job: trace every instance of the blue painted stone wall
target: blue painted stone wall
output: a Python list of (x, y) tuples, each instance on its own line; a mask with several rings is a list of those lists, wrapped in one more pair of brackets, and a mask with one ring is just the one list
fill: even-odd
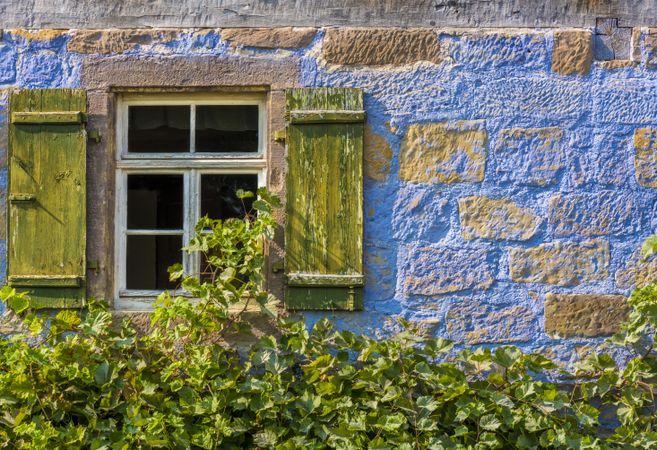
[[(88, 57), (193, 58), (200, 55), (271, 59), (300, 58), (300, 86), (358, 87), (364, 89), (367, 117), (364, 200), (365, 313), (333, 313), (341, 326), (375, 334), (393, 331), (395, 316), (416, 321), (426, 334), (444, 336), (464, 343), (490, 345), (511, 341), (528, 350), (547, 351), (567, 360), (604, 341), (601, 337), (624, 310), (616, 300), (657, 273), (657, 262), (641, 262), (637, 252), (644, 238), (654, 232), (657, 201), (657, 76), (652, 29), (634, 30), (627, 60), (593, 61), (591, 30), (426, 30), (387, 34), (375, 30), (354, 35), (337, 29), (309, 30), (310, 37), (283, 49), (252, 41), (229, 40), (218, 30), (131, 31), (81, 39), (78, 31), (4, 31), (0, 43), (0, 158), (6, 167), (7, 91), (14, 88), (79, 87), (82, 62)], [(0, 269), (5, 272), (5, 240), (0, 247)], [(0, 171), (0, 186), (6, 187), (6, 168)], [(323, 314), (306, 313), (309, 324)], [(366, 65), (355, 63), (361, 55)]]

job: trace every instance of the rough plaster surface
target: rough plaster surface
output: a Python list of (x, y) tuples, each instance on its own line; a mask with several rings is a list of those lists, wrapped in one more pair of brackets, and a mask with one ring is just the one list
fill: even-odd
[[(328, 30), (320, 28), (309, 45), (294, 49), (271, 49), (234, 45), (221, 37), (221, 30), (180, 29), (169, 35), (148, 34), (149, 39), (120, 35), (129, 44), (86, 53), (68, 50), (80, 31), (3, 31), (0, 49), (0, 131), (7, 128), (7, 90), (15, 88), (56, 87), (84, 87), (90, 90), (90, 122), (107, 136), (99, 145), (89, 143), (90, 169), (112, 179), (111, 153), (113, 124), (113, 87), (216, 89), (228, 86), (254, 86), (270, 90), (270, 131), (284, 126), (283, 89), (292, 86), (334, 86), (363, 88), (368, 119), (364, 205), (365, 313), (332, 313), (340, 326), (377, 335), (392, 330), (390, 319), (399, 316), (422, 323), (424, 332), (472, 343), (515, 342), (527, 349), (551, 352), (567, 360), (603, 342), (598, 337), (582, 337), (581, 310), (555, 310), (567, 316), (576, 340), (556, 340), (545, 331), (545, 303), (548, 295), (627, 295), (633, 286), (645, 284), (657, 274), (654, 261), (640, 262), (636, 252), (645, 237), (657, 229), (657, 190), (652, 172), (655, 162), (653, 137), (657, 124), (657, 71), (651, 70), (649, 48), (642, 44), (630, 63), (593, 62), (587, 73), (562, 74), (553, 72), (554, 31), (550, 30), (433, 30), (442, 57), (436, 62), (419, 61), (401, 65), (359, 66), (327, 64), (322, 56)], [(89, 250), (100, 256), (111, 243), (113, 198), (106, 196), (102, 179), (89, 189), (99, 215), (90, 220), (89, 230), (99, 242)], [(270, 186), (281, 193), (284, 189), (284, 148), (272, 140)], [(101, 292), (112, 284), (107, 271), (95, 280)], [(6, 141), (0, 136), (0, 160), (6, 161)], [(6, 186), (7, 174), (4, 165), (0, 170), (0, 188)], [(309, 325), (323, 314), (305, 313)], [(280, 232), (274, 257), (282, 257)], [(643, 42), (649, 33), (644, 29), (634, 41)], [(5, 240), (0, 240), (0, 255), (5, 255)], [(0, 258), (0, 267), (5, 273), (5, 258)]]

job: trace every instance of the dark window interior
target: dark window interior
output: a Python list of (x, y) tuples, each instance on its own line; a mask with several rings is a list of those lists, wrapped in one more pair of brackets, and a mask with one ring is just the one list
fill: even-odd
[(234, 217), (243, 217), (245, 213), (250, 211), (254, 197), (244, 199), (240, 199), (236, 197), (235, 193), (237, 189), (241, 189), (255, 193), (257, 189), (257, 175), (253, 174), (206, 174), (201, 176), (201, 216), (206, 215), (214, 219), (224, 219)]
[(176, 284), (169, 281), (168, 267), (175, 263), (182, 262), (182, 235), (177, 235), (127, 235), (126, 289), (157, 290), (174, 289)]
[(129, 106), (128, 117), (128, 151), (134, 153), (138, 152), (145, 153), (168, 152), (184, 153), (189, 152), (190, 145), (189, 141), (190, 135), (190, 106), (174, 106), (158, 105), (156, 106)]
[(258, 152), (258, 105), (196, 105), (196, 152)]
[(136, 174), (128, 176), (128, 229), (182, 229), (183, 225), (183, 174), (158, 174), (154, 175)]

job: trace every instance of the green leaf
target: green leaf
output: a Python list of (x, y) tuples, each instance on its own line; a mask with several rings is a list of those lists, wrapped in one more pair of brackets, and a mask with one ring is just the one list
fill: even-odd
[(641, 255), (644, 260), (650, 258), (657, 250), (657, 235), (650, 235), (644, 242), (642, 246), (640, 251)]
[(94, 373), (94, 378), (97, 384), (101, 386), (107, 384), (110, 380), (111, 374), (111, 370), (110, 365), (106, 362), (102, 362), (96, 369)]
[(479, 424), (482, 429), (490, 431), (494, 431), (498, 429), (502, 424), (498, 418), (491, 414), (487, 414), (480, 418)]

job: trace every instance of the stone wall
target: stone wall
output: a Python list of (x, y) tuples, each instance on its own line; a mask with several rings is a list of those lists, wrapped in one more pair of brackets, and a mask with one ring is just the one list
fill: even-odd
[[(399, 316), (419, 322), (424, 332), (474, 344), (513, 342), (529, 350), (547, 350), (567, 359), (602, 341), (628, 312), (622, 299), (635, 286), (649, 282), (657, 273), (657, 261), (641, 261), (637, 252), (644, 238), (654, 231), (657, 185), (657, 31), (649, 28), (622, 29), (612, 20), (590, 29), (537, 29), (341, 28), (75, 30), (4, 30), (0, 47), (0, 160), (6, 166), (7, 91), (16, 88), (49, 87), (83, 87), (90, 90), (90, 113), (95, 124), (111, 136), (113, 124), (112, 96), (123, 87), (207, 89), (253, 84), (274, 91), (271, 131), (282, 126), (281, 90), (293, 86), (362, 87), (368, 116), (365, 136), (365, 313), (333, 313), (340, 325), (375, 334), (393, 329), (390, 319)], [(112, 139), (90, 153), (90, 171), (104, 171), (95, 191), (112, 182)], [(273, 142), (269, 185), (283, 192), (284, 149)], [(107, 219), (90, 226), (89, 240), (99, 239), (96, 252), (111, 244), (111, 199)], [(97, 293), (110, 292), (112, 270), (102, 267)], [(309, 324), (322, 314), (306, 313)], [(6, 171), (0, 171), (0, 184), (6, 186)]]

